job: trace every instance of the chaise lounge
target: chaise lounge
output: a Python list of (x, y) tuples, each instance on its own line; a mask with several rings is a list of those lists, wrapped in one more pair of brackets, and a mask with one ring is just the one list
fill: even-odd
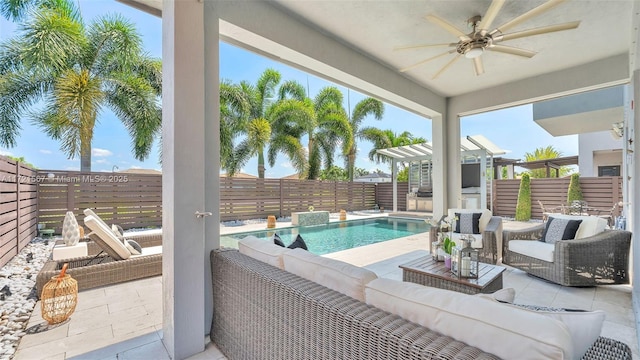
[[(82, 290), (154, 276), (162, 275), (162, 236), (161, 232), (127, 235), (127, 239), (136, 241), (142, 248), (142, 255), (131, 255), (121, 241), (100, 218), (92, 216), (93, 212), (87, 209), (85, 223), (92, 231), (87, 237), (80, 241), (87, 241), (88, 256), (70, 259), (56, 260), (50, 260), (46, 262), (36, 278), (36, 288), (39, 295), (45, 284), (53, 277), (59, 274), (65, 262), (69, 264), (66, 272), (78, 282), (78, 289)], [(116, 247), (118, 243), (122, 247)]]

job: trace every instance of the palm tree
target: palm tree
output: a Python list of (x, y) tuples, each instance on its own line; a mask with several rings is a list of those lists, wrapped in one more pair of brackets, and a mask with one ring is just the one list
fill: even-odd
[[(551, 159), (555, 159), (561, 157), (562, 153), (554, 148), (554, 147), (550, 145), (546, 147), (537, 148), (531, 153), (527, 152), (524, 156), (526, 162), (541, 160)], [(534, 169), (528, 171), (531, 178), (547, 178), (546, 169)], [(562, 177), (568, 175), (571, 171), (570, 167), (562, 166), (559, 170), (559, 176)]]
[(239, 169), (235, 168), (234, 153), (235, 155), (234, 139), (245, 130), (250, 110), (249, 102), (243, 89), (240, 85), (231, 83), (229, 80), (222, 80), (220, 86), (220, 146), (221, 168), (227, 171), (228, 176), (233, 176)]
[(368, 97), (358, 102), (349, 117), (349, 123), (351, 128), (352, 144), (348, 151), (346, 157), (347, 169), (349, 176), (349, 181), (353, 181), (355, 162), (357, 155), (357, 140), (368, 140), (375, 144), (384, 143), (381, 131), (374, 127), (361, 127), (363, 121), (367, 116), (372, 115), (376, 120), (381, 120), (384, 113), (384, 104), (379, 100)]
[(14, 147), (19, 134), (21, 117), (26, 116), (50, 136), (61, 143), (61, 150), (70, 158), (81, 156), (81, 171), (91, 171), (91, 146), (95, 126), (102, 108), (107, 106), (122, 121), (132, 138), (132, 145), (135, 158), (143, 161), (149, 154), (153, 143), (161, 128), (160, 94), (161, 90), (161, 62), (143, 53), (141, 37), (131, 22), (117, 15), (102, 17), (88, 25), (84, 23), (78, 8), (68, 0), (13, 1), (0, 0), (0, 10), (4, 16), (12, 20), (19, 20), (21, 25), (17, 36), (0, 44), (0, 135), (0, 145)]
[(272, 105), (275, 98), (275, 91), (280, 81), (281, 77), (280, 73), (273, 69), (266, 69), (258, 80), (255, 86), (245, 81), (240, 83), (240, 87), (249, 105), (249, 115), (244, 124), (242, 131), (246, 136), (238, 145), (235, 149), (235, 155), (232, 162), (229, 166), (229, 174), (234, 173), (240, 170), (245, 163), (253, 156), (258, 156), (258, 174), (259, 178), (264, 178), (265, 171), (264, 152), (269, 143), (271, 135), (271, 124), (268, 119), (267, 110)]
[[(269, 153), (269, 159), (272, 164), (278, 152), (284, 152), (288, 155), (297, 171), (304, 177), (308, 179), (316, 179), (320, 176), (323, 162), (326, 170), (333, 165), (333, 155), (339, 143), (343, 143), (343, 153), (350, 147), (351, 131), (346, 114), (342, 106), (342, 93), (335, 87), (330, 86), (322, 89), (313, 101), (307, 97), (304, 88), (298, 83), (294, 81), (287, 81), (280, 87), (280, 99), (274, 106), (270, 113), (274, 130)], [(302, 162), (300, 155), (305, 155), (300, 151), (302, 147), (301, 140), (302, 136), (307, 136), (308, 140), (306, 162)], [(282, 142), (278, 139), (288, 139)]]

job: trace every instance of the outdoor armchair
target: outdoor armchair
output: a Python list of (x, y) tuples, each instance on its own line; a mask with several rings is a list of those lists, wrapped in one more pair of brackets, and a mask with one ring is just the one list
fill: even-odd
[(530, 256), (514, 250), (515, 246), (510, 246), (511, 242), (521, 240), (519, 249), (522, 249), (522, 241), (531, 241), (531, 247), (533, 251), (541, 252), (532, 248), (540, 247), (540, 240), (546, 224), (541, 224), (532, 228), (523, 230), (504, 231), (503, 263), (522, 270), (530, 274), (564, 286), (588, 286), (629, 283), (629, 261), (631, 237), (631, 232), (619, 230), (606, 230), (587, 237), (569, 240), (559, 240), (552, 246), (552, 253), (546, 253), (550, 257), (545, 260), (538, 258), (544, 256)]

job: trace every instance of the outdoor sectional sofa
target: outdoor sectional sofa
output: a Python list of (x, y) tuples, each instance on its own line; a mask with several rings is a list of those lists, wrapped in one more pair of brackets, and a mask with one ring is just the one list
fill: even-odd
[(607, 220), (592, 216), (551, 215), (557, 219), (582, 220), (574, 239), (557, 241), (553, 244), (541, 242), (546, 223), (527, 229), (522, 230), (504, 231), (503, 238), (503, 263), (522, 270), (530, 274), (564, 286), (589, 286), (619, 284), (629, 284), (629, 262), (631, 239), (632, 234), (628, 231), (618, 230), (605, 230)]
[[(527, 310), (506, 308), (515, 306), (500, 303), (495, 300), (388, 279), (378, 279), (367, 270), (335, 260), (306, 253), (301, 249), (277, 249), (255, 244), (265, 240), (251, 239), (248, 247), (240, 241), (240, 250), (215, 250), (210, 253), (213, 287), (213, 317), (210, 338), (229, 359), (430, 359), (539, 359), (543, 358), (564, 359), (577, 358), (572, 339), (564, 325), (553, 319)], [(632, 359), (629, 347), (618, 341), (600, 337), (598, 331), (582, 359)], [(410, 315), (418, 296), (430, 294), (416, 316)], [(531, 330), (526, 336), (513, 331), (515, 327)], [(468, 317), (480, 316), (477, 321)]]

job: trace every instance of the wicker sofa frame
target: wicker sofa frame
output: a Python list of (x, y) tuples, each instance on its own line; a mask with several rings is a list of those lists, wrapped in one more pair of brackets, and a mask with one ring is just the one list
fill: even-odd
[[(305, 279), (244, 255), (235, 250), (213, 250), (210, 255), (212, 267), (213, 297), (213, 318), (210, 335), (211, 339), (228, 358), (237, 359), (421, 359), (497, 359), (497, 357), (384, 311)], [(618, 341), (600, 337), (587, 353), (583, 359), (631, 359), (631, 352), (628, 346)]]
[[(53, 277), (58, 275), (64, 263), (68, 263), (67, 274), (78, 281), (78, 289), (82, 290), (129, 281), (149, 277), (162, 275), (162, 254), (134, 257), (124, 260), (115, 260), (115, 256), (106, 253), (100, 254), (104, 249), (91, 238), (81, 239), (87, 242), (88, 256), (57, 261), (50, 259), (46, 262), (36, 278), (36, 285), (38, 296), (42, 291), (44, 285)], [(162, 235), (158, 233), (149, 235), (144, 234), (127, 237), (139, 243), (143, 248), (162, 245)]]
[[(500, 244), (499, 238), (501, 238), (503, 230), (502, 218), (498, 216), (492, 216), (490, 220), (482, 234), (483, 247), (478, 249), (479, 253), (479, 260), (482, 262), (492, 264), (496, 264), (499, 256), (498, 251)], [(438, 240), (438, 233), (441, 232), (440, 227), (436, 226), (432, 226), (430, 229), (429, 241), (430, 250), (431, 252), (431, 245)]]
[(553, 263), (541, 260), (508, 250), (509, 240), (527, 240), (536, 241), (541, 238), (545, 224), (541, 224), (530, 229), (507, 231), (503, 233), (504, 254), (503, 263), (522, 270), (530, 274), (564, 286), (589, 286), (619, 284), (629, 284), (629, 263), (631, 236), (631, 232), (620, 230), (608, 230), (587, 238), (572, 240), (564, 240), (556, 242)]

